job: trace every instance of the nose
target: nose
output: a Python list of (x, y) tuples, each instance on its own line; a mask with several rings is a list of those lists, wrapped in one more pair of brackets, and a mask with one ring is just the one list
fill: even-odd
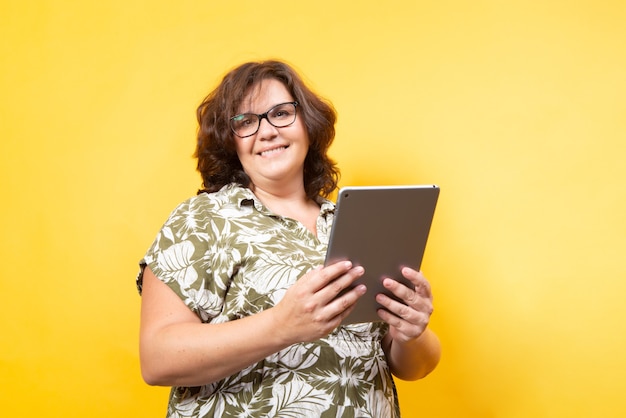
[(278, 129), (272, 125), (266, 115), (260, 119), (258, 132), (257, 133), (257, 137), (260, 139), (270, 139), (275, 137), (278, 133)]

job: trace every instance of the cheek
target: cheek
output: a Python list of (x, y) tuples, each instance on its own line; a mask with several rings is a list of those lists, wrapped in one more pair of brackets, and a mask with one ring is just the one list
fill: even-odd
[(246, 141), (246, 142), (235, 140), (235, 151), (240, 160), (247, 154), (250, 152), (251, 148), (251, 141)]
[(303, 122), (299, 119), (298, 120), (299, 124), (298, 127), (300, 131), (299, 135), (300, 134), (304, 140), (304, 142), (308, 148), (310, 145), (310, 141), (306, 127)]

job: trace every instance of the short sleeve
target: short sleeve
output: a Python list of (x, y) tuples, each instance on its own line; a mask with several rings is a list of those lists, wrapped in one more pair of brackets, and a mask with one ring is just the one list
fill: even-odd
[(146, 267), (150, 267), (155, 276), (167, 285), (183, 300), (186, 305), (200, 317), (203, 322), (207, 322), (219, 314), (223, 305), (224, 293), (227, 287), (228, 278), (215, 279), (211, 263), (212, 248), (217, 240), (211, 216), (210, 201), (206, 199), (204, 194), (190, 199), (182, 203), (171, 213), (140, 263), (140, 269), (137, 279), (137, 286), (140, 293), (143, 285), (143, 273)]

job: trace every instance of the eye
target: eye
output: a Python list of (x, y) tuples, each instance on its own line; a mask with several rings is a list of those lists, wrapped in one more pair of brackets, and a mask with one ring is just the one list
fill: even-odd
[(256, 115), (250, 114), (242, 114), (236, 116), (232, 118), (232, 123), (233, 127), (238, 128), (249, 126), (255, 123), (256, 117)]
[(288, 119), (293, 116), (296, 107), (289, 103), (279, 105), (271, 110), (270, 116), (275, 119)]

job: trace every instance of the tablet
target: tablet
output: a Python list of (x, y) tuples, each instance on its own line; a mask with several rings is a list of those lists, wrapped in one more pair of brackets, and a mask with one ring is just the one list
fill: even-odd
[(372, 186), (344, 187), (339, 191), (324, 265), (343, 260), (350, 260), (355, 265), (364, 266), (365, 273), (354, 285), (364, 283), (368, 289), (349, 316), (344, 319), (343, 324), (381, 321), (376, 310), (383, 307), (375, 301), (375, 296), (380, 292), (396, 298), (382, 286), (382, 278), (389, 277), (411, 286), (410, 282), (401, 275), (401, 268), (406, 266), (419, 271), (422, 261), (440, 189), (437, 185), (416, 185), (412, 186)]

